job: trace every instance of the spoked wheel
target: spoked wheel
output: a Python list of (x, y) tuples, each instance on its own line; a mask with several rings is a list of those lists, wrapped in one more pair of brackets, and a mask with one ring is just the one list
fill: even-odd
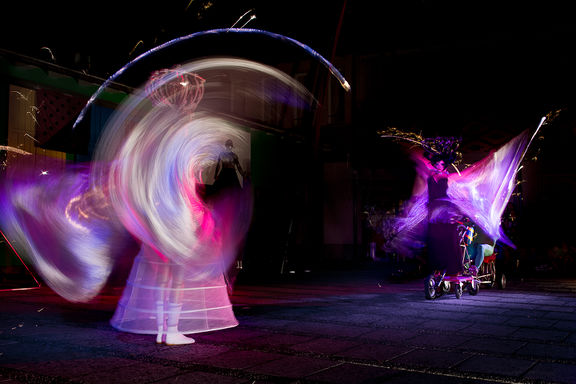
[(480, 268), (481, 282), (486, 285), (486, 287), (490, 288), (494, 288), (497, 284), (496, 283), (496, 272), (494, 267), (492, 263), (483, 263)]
[(449, 292), (451, 288), (451, 283), (448, 281), (443, 281), (441, 285), (441, 289), (442, 293), (446, 294), (449, 293)]
[(437, 297), (436, 286), (436, 282), (434, 276), (435, 275), (431, 275), (426, 278), (424, 286), (424, 290), (426, 299), (431, 300), (435, 299)]
[(496, 283), (497, 281), (498, 288), (503, 289), (506, 287), (506, 277), (504, 273), (497, 275), (497, 276)]
[(455, 295), (457, 299), (460, 299), (462, 296), (463, 292), (463, 288), (461, 283), (457, 283), (454, 285), (455, 291)]
[(468, 291), (470, 295), (474, 295), (473, 296), (478, 294), (480, 287), (480, 282), (475, 279), (474, 279), (469, 283), (468, 287)]

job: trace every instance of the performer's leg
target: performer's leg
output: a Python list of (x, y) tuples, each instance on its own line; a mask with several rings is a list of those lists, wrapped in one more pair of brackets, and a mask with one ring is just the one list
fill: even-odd
[(157, 327), (157, 334), (156, 343), (160, 343), (164, 342), (166, 337), (165, 333), (166, 327), (166, 291), (168, 287), (169, 277), (170, 272), (168, 263), (159, 263), (156, 270), (158, 287), (156, 293), (156, 305)]
[(170, 264), (171, 268), (171, 278), (172, 278), (170, 294), (170, 298), (168, 306), (167, 317), (166, 345), (176, 345), (191, 344), (196, 341), (192, 338), (188, 337), (179, 332), (178, 327), (182, 306), (181, 298), (183, 285), (183, 267), (176, 264)]

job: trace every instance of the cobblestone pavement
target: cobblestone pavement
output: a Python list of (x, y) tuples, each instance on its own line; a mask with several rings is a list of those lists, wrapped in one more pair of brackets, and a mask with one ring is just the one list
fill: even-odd
[(482, 288), (477, 296), (466, 294), (459, 300), (452, 293), (433, 300), (425, 300), (421, 278), (398, 282), (381, 279), (378, 270), (361, 268), (348, 271), (335, 271), (298, 277), (280, 278), (275, 282), (239, 282), (232, 298), (240, 325), (232, 329), (195, 335), (196, 343), (188, 346), (164, 346), (154, 344), (154, 336), (123, 333), (113, 329), (108, 323), (122, 289), (111, 287), (90, 303), (78, 304), (64, 301), (47, 288), (0, 292), (0, 383), (231, 383), (444, 383), (576, 383), (576, 280), (510, 280), (505, 290)]

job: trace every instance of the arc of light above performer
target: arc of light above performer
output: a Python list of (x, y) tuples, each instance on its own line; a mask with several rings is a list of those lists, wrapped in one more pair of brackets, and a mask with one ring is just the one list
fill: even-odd
[(229, 33), (256, 34), (260, 34), (284, 41), (301, 48), (307, 52), (314, 58), (320, 61), (338, 81), (343, 88), (348, 92), (351, 88), (349, 84), (342, 74), (327, 60), (317, 52), (308, 46), (296, 40), (283, 35), (278, 34), (267, 31), (255, 29), (229, 28), (223, 28), (197, 32), (171, 40), (153, 48), (148, 51), (143, 53), (128, 63), (107, 79), (91, 97), (85, 106), (82, 110), (74, 123), (73, 128), (75, 128), (83, 118), (90, 106), (109, 85), (111, 83), (125, 72), (130, 67), (142, 59), (181, 42), (190, 40), (197, 37), (208, 35), (224, 34)]

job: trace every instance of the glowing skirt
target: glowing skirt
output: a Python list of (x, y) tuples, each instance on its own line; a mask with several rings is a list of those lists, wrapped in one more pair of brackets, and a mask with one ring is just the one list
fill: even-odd
[(144, 257), (141, 252), (135, 259), (130, 275), (111, 322), (112, 327), (122, 331), (141, 334), (156, 334), (162, 319), (169, 322), (176, 318), (178, 323), (178, 331), (185, 334), (197, 333), (224, 329), (236, 326), (238, 322), (235, 317), (225, 281), (222, 274), (217, 275), (209, 274), (199, 277), (198, 272), (169, 261), (165, 262), (158, 258)]

